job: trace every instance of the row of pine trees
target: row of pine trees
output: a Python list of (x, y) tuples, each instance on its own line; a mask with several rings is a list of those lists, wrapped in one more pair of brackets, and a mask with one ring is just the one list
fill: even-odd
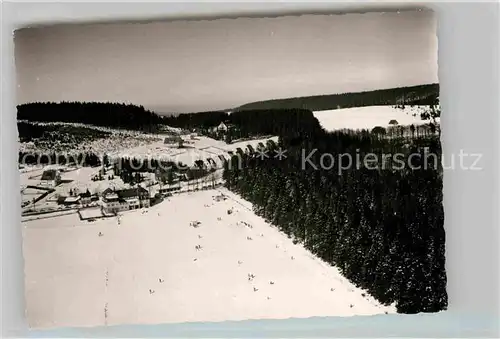
[[(309, 130), (298, 133), (292, 129), (282, 129), (278, 144), (270, 143), (238, 152), (224, 165), (224, 177), (227, 187), (253, 203), (255, 212), (325, 261), (339, 268), (344, 276), (359, 287), (366, 290), (383, 304), (396, 304), (399, 313), (436, 312), (447, 308), (445, 262), (445, 237), (443, 225), (441, 149), (438, 137), (434, 136), (384, 139), (367, 131), (360, 133), (326, 132), (311, 123)], [(408, 161), (411, 154), (420, 154), (411, 158), (411, 165), (421, 169), (400, 168), (389, 158), (384, 166), (353, 166), (349, 168), (346, 157), (331, 168), (320, 166), (321, 154), (330, 153), (336, 160), (340, 154), (350, 154), (354, 160), (358, 154), (362, 160), (368, 152), (376, 155), (399, 154), (400, 159)], [(274, 157), (279, 148), (286, 149), (286, 159)], [(309, 160), (304, 168), (304, 156), (315, 151)], [(261, 156), (264, 149), (268, 157)]]

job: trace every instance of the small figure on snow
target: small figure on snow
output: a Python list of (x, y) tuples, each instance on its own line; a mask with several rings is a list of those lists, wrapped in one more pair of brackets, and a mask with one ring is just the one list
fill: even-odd
[(252, 240), (252, 238), (248, 236), (247, 235), (247, 240)]
[(270, 285), (274, 285), (274, 282), (272, 281), (270, 281)]
[(152, 294), (156, 293), (155, 292), (154, 290), (150, 289), (149, 288), (149, 293)]
[(294, 258), (295, 257), (291, 256), (291, 260), (294, 260)]
[(160, 278), (159, 277), (159, 282), (162, 283), (164, 282), (164, 280)]
[(239, 260), (238, 259), (238, 263), (240, 266), (243, 262)]
[(103, 234), (104, 233), (100, 232), (98, 234), (99, 237), (103, 236)]
[(254, 292), (258, 291), (259, 290), (255, 287), (253, 287)]

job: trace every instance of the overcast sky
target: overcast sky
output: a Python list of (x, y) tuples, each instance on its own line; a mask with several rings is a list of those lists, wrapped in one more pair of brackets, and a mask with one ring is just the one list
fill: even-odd
[(206, 21), (183, 21), (144, 23), (56, 26), (21, 30), (15, 33), (16, 63), (18, 75), (18, 103), (39, 101), (105, 101), (134, 103), (159, 112), (184, 112), (231, 108), (249, 102), (269, 99), (359, 91), (438, 82), (437, 73), (437, 57), (436, 16), (433, 12), (414, 11), (397, 13), (377, 13), (334, 15), (311, 15), (298, 17), (225, 19)]

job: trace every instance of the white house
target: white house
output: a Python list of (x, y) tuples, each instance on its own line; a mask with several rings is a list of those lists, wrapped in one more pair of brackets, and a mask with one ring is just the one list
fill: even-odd
[(217, 130), (217, 131), (221, 132), (220, 131), (226, 132), (228, 129), (227, 125), (223, 122), (222, 122), (218, 125)]
[(228, 127), (224, 122), (222, 122), (216, 127), (214, 127), (210, 129), (210, 131), (215, 132), (227, 132), (229, 128)]

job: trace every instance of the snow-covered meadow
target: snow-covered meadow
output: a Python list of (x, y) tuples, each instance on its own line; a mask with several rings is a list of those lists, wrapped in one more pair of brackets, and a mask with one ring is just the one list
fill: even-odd
[[(46, 220), (23, 222), (27, 309), (30, 325), (34, 327), (89, 326), (134, 323), (168, 323), (192, 321), (214, 321), (256, 319), (275, 319), (295, 317), (369, 315), (395, 311), (393, 307), (385, 307), (344, 279), (335, 267), (331, 267), (312, 255), (300, 245), (294, 245), (291, 240), (252, 212), (250, 204), (224, 189), (220, 189), (229, 199), (216, 201), (212, 198), (220, 192), (216, 190), (202, 191), (177, 195), (149, 209), (125, 212), (118, 218), (101, 219), (91, 223), (80, 221), (76, 213)], [(202, 222), (197, 228), (190, 226), (192, 221)]]
[(388, 127), (391, 120), (396, 120), (399, 125), (419, 125), (426, 122), (420, 119), (419, 113), (427, 106), (406, 106), (405, 109), (396, 108), (392, 106), (368, 106), (366, 107), (359, 107), (342, 109), (319, 111), (314, 112), (314, 115), (318, 120), (323, 128), (329, 131), (343, 129), (371, 129), (377, 126)]

